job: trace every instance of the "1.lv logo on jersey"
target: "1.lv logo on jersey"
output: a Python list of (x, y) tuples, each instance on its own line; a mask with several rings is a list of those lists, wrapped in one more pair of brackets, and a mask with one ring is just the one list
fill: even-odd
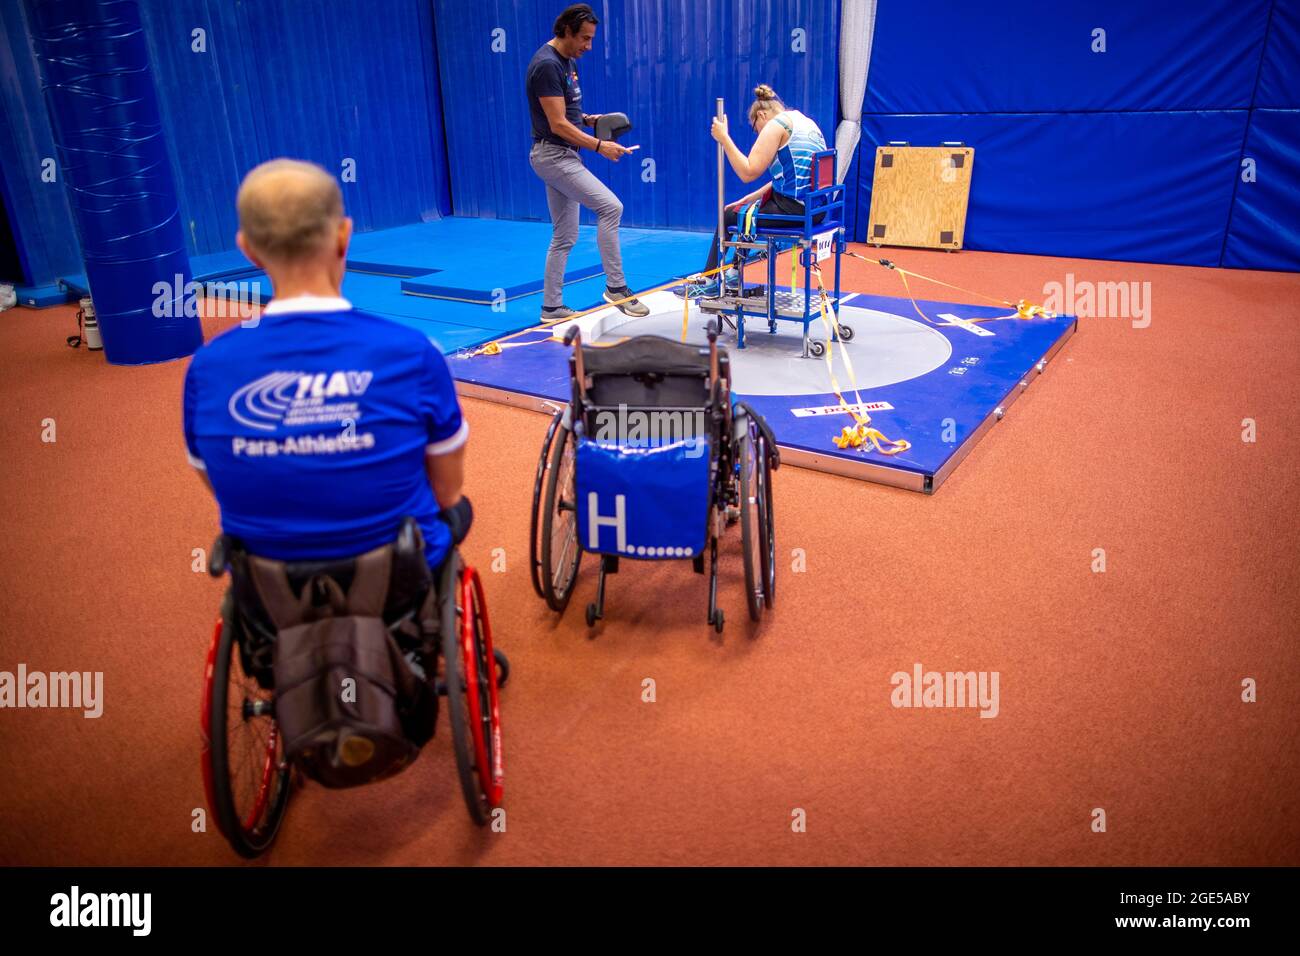
[(331, 374), (323, 373), (303, 375), (298, 378), (298, 387), (295, 399), (308, 398), (324, 398), (363, 394), (373, 378), (372, 371), (336, 371)]

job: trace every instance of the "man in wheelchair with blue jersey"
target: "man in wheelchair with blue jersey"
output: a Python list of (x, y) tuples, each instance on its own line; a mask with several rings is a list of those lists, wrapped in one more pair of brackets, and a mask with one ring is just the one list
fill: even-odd
[(354, 308), (342, 296), (343, 271), (352, 230), (337, 182), (318, 166), (293, 160), (271, 160), (248, 173), (239, 192), (239, 248), (271, 278), (275, 296), (257, 318), (215, 338), (195, 354), (185, 380), (185, 431), (190, 461), (218, 500), (222, 527), (254, 553), (286, 562), (357, 554), (393, 541), (403, 516), (412, 515), (420, 526), (429, 567), (439, 567), (455, 539), (467, 534), (472, 511), (462, 493), (467, 427), (442, 353), (418, 331)]
[(308, 163), (281, 159), (262, 164), (250, 172), (238, 192), (239, 248), (270, 276), (275, 296), (257, 319), (218, 336), (195, 354), (185, 381), (185, 432), (190, 461), (219, 501), (223, 529), (259, 555), (288, 562), (358, 554), (394, 540), (402, 517), (414, 516), (423, 535), (425, 556), (433, 568), (441, 564), (454, 540), (467, 534), (471, 510), (461, 492), (467, 429), (444, 357), (422, 333), (356, 309), (340, 295), (352, 223), (344, 214), (340, 188), (327, 171)]
[[(239, 249), (271, 279), (275, 296), (258, 317), (221, 334), (194, 353), (184, 385), (184, 432), (190, 462), (218, 500), (222, 530), (209, 564), (214, 577), (230, 570), (231, 584), (210, 652), (205, 707), (205, 781), (221, 830), (240, 854), (253, 857), (270, 846), (286, 803), (291, 765), (331, 788), (370, 783), (405, 769), (432, 735), (441, 694), (448, 697), (462, 787), (472, 817), (482, 825), (501, 796), (495, 688), (506, 679), (504, 656), (494, 658), (479, 577), (460, 562), (455, 546), (468, 532), (473, 513), (462, 491), (468, 430), (444, 356), (422, 333), (355, 308), (341, 294), (352, 221), (345, 216), (339, 185), (322, 167), (278, 158), (249, 172), (238, 193)], [(251, 785), (239, 775), (247, 765), (267, 767), (264, 779)]]

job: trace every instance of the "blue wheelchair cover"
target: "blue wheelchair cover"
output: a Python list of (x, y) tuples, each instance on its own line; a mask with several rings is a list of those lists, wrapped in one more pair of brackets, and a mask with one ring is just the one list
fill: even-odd
[(579, 542), (589, 552), (645, 559), (691, 557), (704, 552), (710, 496), (710, 450), (707, 438), (636, 447), (582, 438), (577, 442), (576, 485)]

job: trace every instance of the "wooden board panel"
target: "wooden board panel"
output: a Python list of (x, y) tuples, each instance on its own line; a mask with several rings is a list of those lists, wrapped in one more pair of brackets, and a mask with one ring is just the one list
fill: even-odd
[(876, 152), (871, 205), (866, 242), (876, 245), (906, 246), (955, 250), (962, 248), (973, 164), (974, 148), (966, 146), (915, 147), (909, 146), (880, 146)]

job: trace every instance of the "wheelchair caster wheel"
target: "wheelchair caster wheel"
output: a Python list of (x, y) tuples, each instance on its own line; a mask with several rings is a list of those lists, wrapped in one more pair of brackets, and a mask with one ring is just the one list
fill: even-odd
[(844, 342), (848, 342), (852, 340), (855, 334), (853, 329), (849, 326), (842, 324), (838, 325), (838, 332), (840, 340)]
[(588, 627), (594, 627), (599, 617), (595, 603), (591, 603), (587, 605), (585, 617), (586, 617), (586, 622)]
[(508, 659), (504, 653), (498, 649), (494, 649), (493, 652), (497, 673), (497, 680), (498, 688), (504, 687), (508, 680), (510, 672), (510, 665)]
[(824, 355), (826, 350), (826, 346), (823, 342), (814, 340), (809, 342), (809, 352), (812, 357), (820, 357)]
[(713, 626), (714, 626), (716, 633), (722, 633), (725, 621), (723, 612), (721, 609), (717, 609), (714, 614)]

